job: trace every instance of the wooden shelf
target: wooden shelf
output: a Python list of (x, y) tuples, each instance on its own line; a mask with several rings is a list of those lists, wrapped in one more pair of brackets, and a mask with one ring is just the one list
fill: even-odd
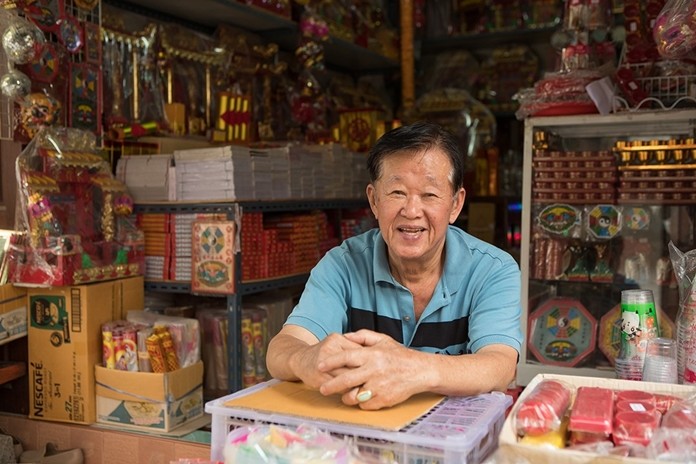
[(0, 361), (0, 385), (7, 383), (18, 378), (20, 378), (26, 375), (27, 368), (25, 363), (21, 362), (14, 362)]
[[(299, 42), (299, 25), (291, 19), (280, 16), (256, 6), (244, 4), (235, 0), (207, 0), (185, 1), (157, 0), (104, 0), (109, 5), (161, 20), (182, 22), (193, 28), (202, 29), (211, 34), (219, 24), (226, 24), (258, 34), (267, 42), (277, 43), (282, 50), (294, 51)], [(372, 50), (336, 37), (332, 37), (325, 45), (325, 58), (327, 65), (339, 70), (362, 73), (376, 73), (398, 69), (398, 62)]]
[(557, 26), (532, 29), (518, 29), (506, 31), (472, 34), (445, 36), (426, 39), (422, 41), (422, 48), (423, 52), (433, 52), (458, 48), (472, 49), (491, 48), (497, 46), (508, 44), (531, 43), (541, 42), (548, 43), (552, 34), (559, 28)]

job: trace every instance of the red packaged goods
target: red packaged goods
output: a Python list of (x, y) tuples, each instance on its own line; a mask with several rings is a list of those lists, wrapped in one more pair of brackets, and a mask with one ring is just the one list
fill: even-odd
[(544, 380), (538, 384), (530, 394), (520, 403), (515, 412), (515, 426), (518, 436), (539, 436), (559, 428), (570, 404), (572, 393), (572, 388), (561, 382), (554, 380)]
[(696, 430), (696, 409), (693, 403), (693, 398), (676, 402), (664, 415), (661, 426), (666, 428)]
[(655, 406), (655, 396), (651, 393), (645, 392), (638, 390), (625, 390), (617, 392), (616, 397), (617, 402), (623, 401), (640, 402), (649, 403)]
[(674, 395), (664, 394), (655, 394), (656, 409), (662, 414), (664, 414), (678, 401), (682, 399)]
[(534, 88), (537, 95), (542, 95), (545, 97), (567, 97), (568, 94), (586, 94), (585, 87), (590, 83), (602, 77), (599, 73), (592, 71), (585, 70), (566, 73), (547, 73), (544, 78), (535, 83)]
[(655, 403), (640, 401), (630, 401), (624, 400), (622, 401), (617, 401), (615, 408), (617, 414), (621, 412), (648, 412), (652, 413), (657, 411)]
[(621, 412), (617, 413), (614, 420), (613, 439), (616, 446), (630, 443), (643, 445), (647, 445), (650, 441), (654, 431), (659, 425), (661, 415), (656, 412), (648, 412), (631, 411), (627, 412)]
[(613, 426), (612, 421), (614, 409), (614, 393), (611, 389), (599, 387), (578, 387), (577, 394), (570, 416), (569, 425), (569, 430), (571, 433), (571, 442), (574, 444), (587, 443), (605, 440), (611, 435)]
[(648, 98), (648, 94), (644, 90), (637, 81), (631, 69), (626, 67), (623, 67), (616, 71), (616, 80), (625, 97), (631, 105), (636, 106), (644, 100)]

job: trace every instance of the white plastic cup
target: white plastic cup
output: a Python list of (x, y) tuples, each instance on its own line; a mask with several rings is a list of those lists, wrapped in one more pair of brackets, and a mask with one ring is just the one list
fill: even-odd
[(648, 340), (643, 369), (643, 381), (663, 383), (677, 383), (677, 347), (675, 341), (671, 339), (662, 337), (652, 339)]

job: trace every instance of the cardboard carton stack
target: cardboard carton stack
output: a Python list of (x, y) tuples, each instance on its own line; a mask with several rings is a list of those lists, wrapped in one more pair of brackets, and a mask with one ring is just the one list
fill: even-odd
[(144, 282), (142, 276), (77, 286), (41, 288), (29, 288), (27, 297), (29, 316), (28, 344), (30, 403), (29, 417), (36, 419), (90, 424), (96, 421), (95, 378), (95, 365), (102, 363), (102, 344), (101, 325), (111, 320), (122, 318), (128, 310), (142, 310), (144, 303)]

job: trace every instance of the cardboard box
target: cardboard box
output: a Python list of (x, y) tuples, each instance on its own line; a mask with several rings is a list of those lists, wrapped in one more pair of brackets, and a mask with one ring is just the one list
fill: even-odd
[(577, 387), (583, 386), (608, 388), (616, 390), (640, 390), (653, 393), (667, 394), (685, 398), (696, 393), (696, 387), (684, 385), (586, 377), (548, 374), (538, 374), (532, 380), (519, 397), (505, 421), (499, 436), (499, 448), (496, 454), (503, 462), (517, 462), (521, 461), (539, 464), (614, 464), (618, 463), (633, 464), (649, 464), (655, 461), (642, 458), (630, 458), (615, 456), (602, 456), (593, 453), (522, 444), (518, 443), (513, 422), (516, 406), (528, 396), (539, 382), (546, 379), (556, 379)]
[(26, 288), (16, 287), (11, 284), (0, 285), (0, 345), (4, 344), (21, 337), (27, 335), (27, 292)]
[(124, 318), (129, 310), (142, 310), (144, 306), (144, 279), (140, 276), (130, 278), (71, 287), (32, 288), (28, 289), (29, 323), (28, 337), (30, 408), (29, 417), (37, 419), (90, 424), (96, 421), (94, 366), (102, 362), (102, 342), (101, 325), (106, 322)]
[(100, 366), (95, 366), (97, 414), (97, 423), (116, 424), (125, 428), (149, 431), (167, 432), (187, 422), (203, 415), (203, 363), (200, 361), (192, 365), (171, 372), (163, 373), (133, 372), (111, 369)]

